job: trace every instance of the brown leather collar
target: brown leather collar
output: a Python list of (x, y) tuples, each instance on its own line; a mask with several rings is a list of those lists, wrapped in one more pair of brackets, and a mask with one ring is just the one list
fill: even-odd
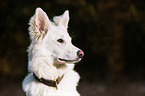
[(57, 78), (54, 82), (54, 80), (47, 80), (43, 78), (40, 78), (40, 79), (33, 73), (34, 78), (38, 81), (46, 85), (52, 87), (56, 87), (54, 88), (58, 89), (58, 85), (63, 78), (64, 76), (63, 74), (62, 76)]

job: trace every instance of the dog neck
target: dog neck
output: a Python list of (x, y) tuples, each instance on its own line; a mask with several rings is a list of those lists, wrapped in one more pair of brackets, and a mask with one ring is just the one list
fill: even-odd
[(51, 56), (44, 56), (40, 53), (38, 53), (34, 51), (32, 56), (31, 51), (29, 54), (29, 61), (28, 68), (29, 72), (34, 73), (39, 77), (37, 78), (43, 78), (47, 80), (55, 80), (59, 77), (60, 77), (64, 74), (71, 70), (73, 70), (74, 66), (74, 64), (56, 64), (56, 62), (54, 62)]
[(60, 77), (59, 77), (55, 80), (47, 80), (43, 78), (38, 78), (34, 72), (33, 74), (34, 78), (39, 82), (44, 84), (50, 87), (55, 87), (58, 91), (58, 84), (60, 83), (64, 76), (64, 74)]

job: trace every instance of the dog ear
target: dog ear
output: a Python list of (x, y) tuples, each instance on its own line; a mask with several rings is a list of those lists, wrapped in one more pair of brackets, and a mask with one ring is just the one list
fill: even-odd
[(53, 19), (53, 20), (55, 23), (55, 24), (59, 26), (60, 25), (61, 27), (61, 25), (67, 28), (68, 27), (69, 17), (69, 11), (67, 10), (62, 14), (64, 15), (59, 16), (55, 16)]
[(43, 39), (45, 35), (46, 35), (48, 30), (49, 30), (51, 26), (51, 22), (48, 17), (46, 13), (40, 8), (37, 8), (35, 14), (31, 19), (29, 24), (30, 26), (29, 30), (30, 32), (31, 37), (32, 41), (34, 39), (38, 40), (36, 39), (42, 38)]

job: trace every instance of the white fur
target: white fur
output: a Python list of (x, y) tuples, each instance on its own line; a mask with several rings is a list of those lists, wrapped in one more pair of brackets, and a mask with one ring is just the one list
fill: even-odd
[[(68, 24), (69, 20), (69, 12), (65, 11), (63, 15), (52, 18), (54, 22), (51, 22), (44, 11), (40, 8), (37, 8), (35, 13), (34, 15), (31, 19), (29, 23), (30, 27), (29, 28), (29, 32), (31, 40), (32, 41), (29, 47), (28, 52), (29, 59), (28, 62), (28, 69), (29, 73), (25, 78), (22, 84), (22, 86), (25, 93), (26, 91), (27, 96), (79, 96), (81, 95), (77, 92), (76, 87), (80, 78), (79, 74), (73, 70), (74, 66), (74, 64), (73, 63), (80, 61), (80, 58), (78, 59), (77, 53), (80, 49), (76, 47), (71, 43), (71, 39), (67, 31)], [(59, 85), (58, 83), (58, 91), (55, 87), (51, 87), (43, 84), (39, 82), (33, 77), (33, 73), (34, 73), (39, 77), (37, 78), (42, 78), (50, 80), (55, 80), (59, 77), (61, 77), (64, 73), (64, 76), (60, 83)], [(68, 62), (63, 61), (59, 60), (59, 58), (69, 60), (74, 60), (74, 62)], [(61, 43), (56, 40), (61, 39), (65, 42)]]

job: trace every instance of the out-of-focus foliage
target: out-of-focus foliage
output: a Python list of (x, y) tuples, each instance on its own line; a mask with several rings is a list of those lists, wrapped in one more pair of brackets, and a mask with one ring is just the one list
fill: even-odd
[(109, 77), (109, 78), (122, 80), (125, 76), (132, 77), (142, 77), (145, 73), (144, 69), (145, 67), (145, 26), (145, 1), (143, 0), (22, 0), (24, 1), (16, 0), (0, 0), (0, 25), (1, 29), (0, 36), (0, 42), (1, 46), (0, 51), (0, 74), (4, 76), (15, 76), (13, 77), (25, 75), (27, 71), (27, 54), (26, 50), (30, 42), (28, 33), (27, 28), (28, 30), (28, 24), (30, 17), (34, 14), (36, 7), (41, 7), (48, 15), (51, 20), (53, 16), (62, 14), (67, 8), (70, 12), (69, 32), (73, 38), (73, 43), (80, 48), (85, 52), (85, 56), (81, 63), (76, 66), (76, 69), (84, 76), (92, 76), (96, 74), (95, 78), (105, 78)]

